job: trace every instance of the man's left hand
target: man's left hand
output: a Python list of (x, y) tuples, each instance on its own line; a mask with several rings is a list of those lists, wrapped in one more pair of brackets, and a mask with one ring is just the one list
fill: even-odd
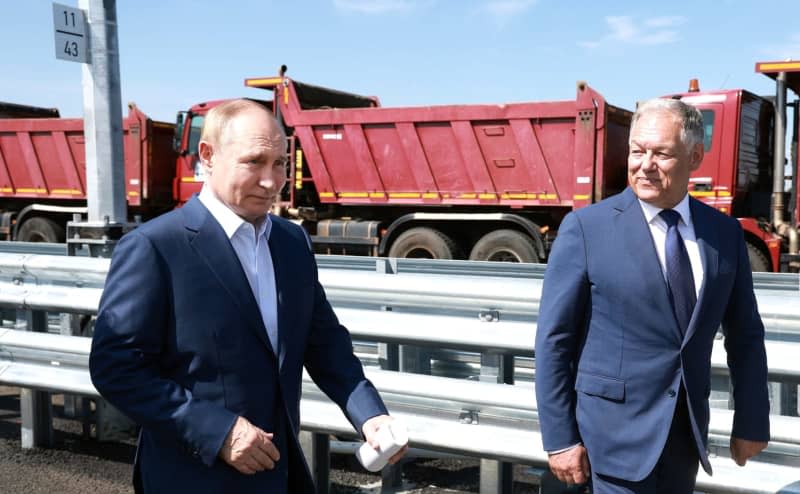
[(731, 437), (730, 444), (730, 449), (732, 457), (738, 466), (744, 466), (748, 460), (759, 453), (766, 448), (768, 443), (764, 441), (754, 441), (733, 437)]
[[(393, 421), (395, 419), (388, 415), (380, 415), (371, 418), (365, 422), (362, 427), (362, 431), (366, 440), (374, 449), (379, 450), (379, 441), (377, 437), (377, 432), (380, 427)], [(406, 453), (408, 449), (408, 445), (407, 444), (388, 460), (388, 464), (396, 464)]]

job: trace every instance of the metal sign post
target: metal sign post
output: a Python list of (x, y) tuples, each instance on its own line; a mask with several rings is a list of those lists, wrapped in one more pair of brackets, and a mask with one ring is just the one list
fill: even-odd
[(87, 10), (89, 19), (90, 63), (83, 66), (83, 90), (86, 144), (88, 217), (89, 222), (123, 223), (127, 221), (127, 215), (125, 198), (123, 138), (116, 9), (114, 0), (80, 0), (79, 5)]

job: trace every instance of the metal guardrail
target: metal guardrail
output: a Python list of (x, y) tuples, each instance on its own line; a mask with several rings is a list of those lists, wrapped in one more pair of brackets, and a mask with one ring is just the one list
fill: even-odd
[[(427, 274), (440, 274), (450, 276), (487, 276), (507, 278), (542, 279), (547, 265), (541, 264), (484, 262), (452, 260), (431, 262), (424, 259), (398, 259), (352, 256), (326, 255), (316, 255), (317, 263), (321, 269), (335, 269), (408, 274), (416, 273)], [(800, 278), (797, 274), (785, 273), (767, 273), (755, 272), (753, 276), (754, 288), (759, 289), (768, 289), (800, 291)], [(67, 255), (66, 244), (37, 243), (0, 241), (0, 253), (11, 253), (49, 255)], [(88, 251), (82, 251), (83, 255), (88, 255)]]
[[(547, 456), (540, 446), (541, 442), (536, 425), (536, 404), (533, 389), (528, 386), (518, 386), (367, 369), (367, 375), (380, 391), (393, 414), (406, 420), (409, 425), (410, 437), (415, 447), (532, 465), (546, 468)], [(0, 382), (53, 392), (74, 393), (89, 396), (98, 396), (88, 376), (88, 359), (90, 340), (86, 338), (28, 332), (6, 329), (0, 331)], [(800, 493), (800, 468), (752, 461), (746, 470), (736, 469), (729, 458), (715, 457), (711, 460), (717, 475), (712, 479), (701, 473), (698, 479), (698, 488), (709, 492)], [(354, 437), (354, 431), (341, 413), (305, 375), (301, 413), (303, 429), (319, 433)], [(773, 417), (773, 439), (790, 448), (795, 457), (800, 449), (800, 417)], [(711, 433), (727, 436), (732, 418), (731, 412), (716, 410), (712, 416)]]
[[(355, 339), (380, 342), (379, 362), (396, 361), (388, 367), (404, 367), (397, 360), (397, 349), (416, 345), (480, 353), (481, 379), (495, 382), (478, 382), (367, 369), (368, 375), (383, 394), (392, 412), (405, 417), (411, 426), (411, 438), (416, 446), (492, 459), (544, 466), (546, 461), (536, 429), (535, 399), (531, 386), (496, 384), (508, 378), (507, 355), (532, 356), (540, 279), (467, 274), (460, 265), (453, 276), (424, 275), (424, 261), (413, 261), (417, 273), (381, 269), (381, 260), (369, 260), (378, 271), (366, 272), (363, 257), (349, 266), (339, 257), (335, 268), (320, 262), (320, 277), (343, 323), (348, 326)], [(109, 260), (0, 253), (0, 305), (10, 308), (91, 314), (96, 311)], [(5, 330), (0, 336), (0, 380), (35, 389), (91, 395), (95, 393), (86, 373), (89, 339), (65, 337)], [(715, 479), (698, 478), (698, 489), (714, 492), (776, 492), (779, 483), (784, 492), (800, 492), (783, 487), (794, 482), (800, 485), (800, 471), (797, 465), (800, 423), (793, 417), (775, 417), (773, 455), (792, 466), (755, 462), (745, 470), (737, 470), (727, 458), (714, 458)], [(758, 290), (759, 304), (771, 334), (799, 334), (800, 294), (772, 283), (771, 288)], [(303, 428), (321, 433), (352, 434), (350, 426), (309, 381), (304, 383)], [(771, 378), (797, 384), (800, 374), (796, 361), (799, 345), (785, 341), (768, 341), (767, 347)], [(731, 412), (715, 410), (712, 417), (711, 440), (722, 453), (730, 428)], [(715, 372), (725, 373), (724, 353), (718, 340), (712, 360)], [(427, 261), (435, 272), (447, 272), (452, 264)]]

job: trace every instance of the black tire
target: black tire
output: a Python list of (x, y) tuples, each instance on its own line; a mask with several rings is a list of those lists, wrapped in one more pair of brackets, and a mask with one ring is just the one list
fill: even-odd
[(534, 245), (530, 237), (516, 230), (502, 229), (489, 232), (479, 239), (473, 248), (468, 259), (479, 261), (514, 262), (521, 263), (536, 263), (540, 261)]
[(748, 242), (746, 244), (749, 259), (751, 267), (751, 271), (756, 272), (771, 272), (771, 262), (764, 252), (756, 246)]
[(33, 217), (26, 220), (18, 229), (16, 240), (23, 242), (36, 242), (63, 243), (65, 240), (65, 232), (63, 227), (52, 220), (42, 217)]
[(392, 245), (387, 256), (398, 258), (455, 259), (460, 258), (460, 252), (457, 245), (450, 237), (435, 229), (424, 227), (416, 227), (408, 230), (399, 235)]

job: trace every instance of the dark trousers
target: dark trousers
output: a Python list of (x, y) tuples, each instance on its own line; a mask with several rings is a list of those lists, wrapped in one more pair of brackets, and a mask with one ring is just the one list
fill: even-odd
[(689, 494), (693, 492), (699, 464), (699, 456), (693, 439), (685, 394), (685, 390), (681, 388), (680, 395), (673, 418), (669, 434), (663, 451), (652, 472), (644, 480), (637, 482), (633, 482), (592, 472), (592, 494)]

